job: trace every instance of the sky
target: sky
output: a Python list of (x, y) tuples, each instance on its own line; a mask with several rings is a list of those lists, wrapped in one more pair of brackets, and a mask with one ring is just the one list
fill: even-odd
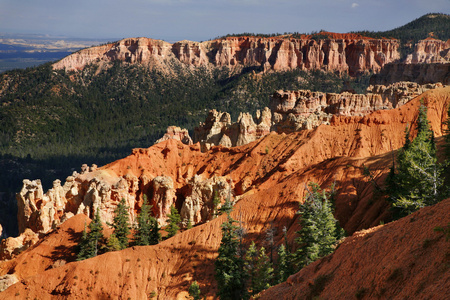
[(427, 13), (438, 12), (450, 14), (450, 0), (106, 0), (0, 0), (0, 34), (43, 34), (73, 38), (107, 39), (114, 40), (132, 37), (146, 37), (165, 40), (171, 42), (182, 40), (204, 41), (228, 34), (248, 32), (255, 33), (274, 33), (295, 32), (306, 33), (323, 30), (342, 33), (361, 30), (382, 31), (399, 27)]

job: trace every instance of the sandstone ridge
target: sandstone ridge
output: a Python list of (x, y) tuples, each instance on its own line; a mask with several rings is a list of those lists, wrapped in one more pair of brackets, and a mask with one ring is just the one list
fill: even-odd
[(345, 92), (339, 94), (333, 93), (312, 92), (308, 90), (288, 91), (278, 91), (273, 94), (269, 103), (270, 108), (266, 108), (256, 113), (255, 119), (248, 113), (240, 113), (237, 122), (233, 123), (229, 114), (225, 112), (219, 112), (215, 110), (210, 111), (204, 123), (194, 129), (194, 142), (200, 142), (204, 150), (208, 149), (213, 145), (222, 145), (227, 147), (240, 146), (256, 140), (268, 134), (273, 131), (279, 133), (291, 133), (296, 131), (315, 128), (322, 124), (330, 124), (333, 117), (346, 116), (356, 116), (361, 117), (378, 110), (386, 110), (399, 107), (428, 90), (442, 87), (441, 83), (421, 85), (413, 82), (399, 82), (388, 86), (378, 85), (368, 87), (366, 94), (356, 94)]
[(368, 71), (379, 72), (384, 65), (400, 58), (398, 50), (399, 44), (398, 40), (376, 39), (370, 39), (354, 36), (354, 39), (342, 38), (317, 40), (311, 39), (300, 39), (277, 37), (270, 38), (254, 37), (230, 37), (204, 42), (181, 41), (173, 44), (164, 41), (145, 38), (129, 38), (112, 43), (81, 50), (64, 58), (53, 65), (53, 69), (63, 69), (67, 71), (80, 70), (89, 64), (107, 62), (118, 60), (130, 63), (139, 63), (154, 66), (166, 66), (172, 60), (188, 66), (223, 67), (233, 68), (247, 66), (258, 66), (266, 70), (283, 71), (297, 69), (307, 70), (318, 69), (333, 72), (347, 73), (354, 75)]

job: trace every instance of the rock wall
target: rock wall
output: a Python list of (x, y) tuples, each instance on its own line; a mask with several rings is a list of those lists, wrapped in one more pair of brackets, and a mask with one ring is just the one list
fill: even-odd
[(394, 82), (405, 81), (410, 81), (422, 84), (442, 82), (445, 86), (450, 84), (450, 40), (445, 42), (431, 38), (419, 41), (415, 46), (414, 52), (408, 55), (404, 62), (393, 62), (387, 63), (379, 73), (371, 77), (371, 84), (386, 85)]
[(315, 69), (344, 73), (348, 73), (352, 75), (368, 71), (378, 72), (385, 64), (399, 59), (399, 41), (391, 39), (369, 39), (360, 37), (316, 40), (312, 39), (300, 39), (276, 37), (271, 38), (251, 37), (230, 37), (203, 42), (182, 41), (172, 44), (163, 41), (146, 38), (130, 38), (113, 43), (81, 50), (61, 60), (53, 65), (53, 69), (64, 69), (68, 71), (80, 70), (89, 64), (119, 60), (131, 63), (149, 64), (155, 66), (167, 66), (167, 62), (174, 59), (186, 65), (194, 67), (202, 66), (213, 67), (260, 66), (267, 70), (282, 71), (296, 69), (308, 70)]
[[(113, 223), (114, 211), (121, 199), (125, 199), (128, 208), (129, 222), (133, 225), (143, 203), (143, 195), (147, 195), (155, 217), (160, 225), (166, 225), (171, 205), (176, 206), (181, 212), (184, 226), (190, 220), (192, 225), (205, 222), (214, 218), (213, 196), (217, 193), (219, 201), (216, 205), (220, 208), (230, 187), (225, 177), (204, 178), (194, 174), (192, 178), (188, 178), (183, 182), (178, 182), (170, 176), (165, 175), (153, 176), (149, 174), (144, 174), (139, 177), (129, 174), (119, 176), (94, 168), (90, 169), (79, 174), (75, 173), (67, 178), (62, 187), (59, 180), (55, 180), (53, 187), (44, 194), (40, 180), (32, 180), (25, 179), (22, 190), (17, 194), (18, 208), (19, 232), (21, 233), (29, 231), (36, 234), (44, 234), (74, 215), (81, 214), (91, 217), (98, 208), (102, 222)], [(22, 248), (5, 245), (5, 248), (13, 249), (10, 254), (14, 252), (14, 248)], [(23, 243), (13, 242), (18, 245)]]
[(435, 83), (440, 82), (445, 85), (450, 85), (450, 63), (415, 64), (395, 63), (391, 63), (385, 65), (381, 72), (372, 76), (369, 82), (373, 85), (386, 85), (392, 83), (392, 82), (407, 81), (415, 82), (419, 84)]
[(434, 63), (450, 63), (450, 40), (446, 41), (447, 42), (431, 38), (427, 38), (427, 39), (419, 41), (415, 46), (414, 52), (408, 55), (405, 61), (406, 64), (410, 64), (427, 63), (427, 64)]
[(400, 107), (413, 98), (431, 89), (442, 87), (441, 83), (421, 85), (413, 82), (398, 82), (388, 86), (378, 85), (368, 87), (366, 94), (355, 94), (344, 92), (339, 94), (333, 93), (312, 92), (308, 90), (288, 91), (278, 91), (273, 94), (270, 101), (270, 107), (256, 113), (256, 123), (249, 113), (241, 113), (237, 121), (232, 123), (229, 113), (210, 110), (205, 122), (194, 129), (194, 142), (200, 142), (204, 151), (215, 145), (222, 145), (227, 147), (243, 145), (258, 139), (274, 131), (278, 133), (289, 133), (305, 129), (311, 129), (323, 124), (328, 124), (333, 116), (364, 116), (372, 112)]

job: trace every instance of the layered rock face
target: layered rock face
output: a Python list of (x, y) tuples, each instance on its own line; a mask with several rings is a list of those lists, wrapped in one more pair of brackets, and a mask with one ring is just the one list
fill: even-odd
[(395, 63), (386, 64), (380, 73), (373, 75), (370, 80), (370, 83), (374, 85), (386, 85), (393, 82), (406, 81), (411, 81), (419, 84), (423, 84), (440, 82), (445, 85), (450, 85), (450, 63), (415, 64)]
[(430, 38), (419, 41), (415, 46), (414, 52), (408, 56), (404, 62), (394, 62), (386, 64), (379, 74), (375, 74), (371, 79), (371, 84), (380, 84), (385, 85), (393, 82), (404, 81), (412, 81), (421, 84), (441, 82), (446, 85), (450, 84), (450, 40), (446, 41), (446, 42)]
[(210, 111), (205, 122), (195, 129), (194, 141), (202, 144), (203, 150), (207, 150), (213, 145), (222, 145), (227, 147), (243, 145), (258, 139), (274, 131), (278, 133), (290, 133), (301, 130), (314, 128), (322, 124), (328, 124), (333, 116), (364, 116), (375, 111), (396, 108), (403, 105), (413, 98), (431, 89), (442, 87), (441, 83), (420, 85), (413, 82), (398, 82), (389, 86), (377, 85), (368, 87), (366, 94), (354, 94), (347, 92), (338, 94), (332, 93), (312, 92), (308, 90), (288, 91), (278, 91), (273, 94), (270, 101), (270, 107), (256, 113), (256, 123), (249, 113), (241, 113), (236, 123), (232, 123), (229, 113), (224, 112)]
[(343, 73), (356, 74), (368, 71), (378, 72), (385, 64), (399, 59), (398, 40), (370, 39), (359, 37), (317, 40), (309, 39), (244, 37), (230, 37), (221, 39), (199, 43), (190, 41), (182, 41), (172, 44), (163, 41), (144, 38), (135, 38), (125, 39), (112, 44), (108, 44), (79, 51), (61, 60), (53, 65), (53, 69), (64, 69), (68, 71), (83, 69), (88, 64), (119, 60), (131, 63), (149, 64), (155, 66), (165, 66), (168, 61), (174, 59), (186, 65), (196, 67), (200, 66), (215, 67), (260, 66), (267, 70), (283, 71), (297, 69), (307, 70), (316, 69)]
[(270, 133), (271, 129), (271, 120), (272, 116), (271, 112), (267, 107), (262, 112), (257, 110), (256, 120), (256, 124), (253, 118), (249, 113), (240, 113), (237, 123), (232, 123), (231, 120), (230, 114), (225, 112), (219, 112), (215, 110), (211, 110), (208, 115), (205, 122), (196, 127), (194, 131), (194, 142), (201, 142), (202, 146), (207, 147), (202, 150), (208, 149), (212, 145), (222, 145), (228, 147), (245, 145)]
[(435, 63), (450, 63), (450, 40), (446, 41), (447, 42), (431, 38), (427, 38), (427, 39), (419, 41), (415, 46), (414, 52), (407, 56), (405, 63), (407, 64), (428, 63), (426, 64)]

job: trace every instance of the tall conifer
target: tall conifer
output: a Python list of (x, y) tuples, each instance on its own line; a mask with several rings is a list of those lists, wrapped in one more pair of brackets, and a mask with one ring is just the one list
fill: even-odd
[(334, 250), (334, 246), (337, 240), (340, 239), (343, 232), (338, 225), (337, 221), (333, 215), (331, 198), (333, 197), (334, 190), (330, 193), (320, 189), (320, 186), (316, 183), (310, 183), (308, 191), (304, 201), (300, 206), (299, 215), (300, 213), (300, 224), (301, 228), (298, 232), (298, 237), (295, 241), (300, 245), (295, 254), (295, 259), (298, 269), (300, 269), (321, 257), (328, 255)]
[(392, 203), (395, 218), (403, 217), (425, 206), (434, 204), (443, 199), (444, 195), (443, 186), (443, 167), (437, 162), (436, 149), (434, 142), (434, 134), (428, 123), (426, 106), (421, 104), (419, 110), (417, 125), (417, 135), (412, 142), (409, 139), (409, 134), (405, 134), (405, 146), (398, 152), (397, 159), (396, 169), (393, 174), (389, 174), (386, 183), (389, 199)]
[(79, 247), (79, 251), (77, 255), (77, 260), (82, 260), (93, 257), (97, 256), (100, 242), (103, 238), (103, 229), (102, 224), (100, 218), (99, 210), (97, 208), (94, 218), (91, 222), (88, 227), (89, 228), (89, 232), (86, 231), (86, 224), (83, 232), (81, 241)]
[(181, 222), (181, 217), (178, 212), (176, 208), (172, 205), (170, 209), (170, 213), (168, 216), (169, 219), (167, 220), (169, 223), (166, 228), (167, 234), (168, 232), (167, 238), (169, 238), (173, 236), (177, 233), (180, 228), (179, 225)]
[(114, 212), (115, 214), (113, 221), (112, 227), (114, 228), (114, 233), (120, 245), (120, 249), (124, 249), (128, 247), (129, 240), (128, 237), (130, 230), (129, 223), (128, 208), (125, 203), (125, 199), (123, 197), (117, 206)]
[[(241, 243), (239, 236), (236, 232), (239, 227), (235, 225), (236, 221), (231, 217), (231, 209), (226, 211), (227, 215), (227, 220), (222, 225), (222, 238), (220, 246), (218, 250), (219, 254), (215, 262), (215, 276), (218, 288), (217, 295), (220, 299), (231, 299), (229, 300), (244, 299), (247, 297), (246, 286), (247, 275), (244, 269), (244, 260), (240, 253)], [(225, 205), (231, 200), (227, 199)]]

